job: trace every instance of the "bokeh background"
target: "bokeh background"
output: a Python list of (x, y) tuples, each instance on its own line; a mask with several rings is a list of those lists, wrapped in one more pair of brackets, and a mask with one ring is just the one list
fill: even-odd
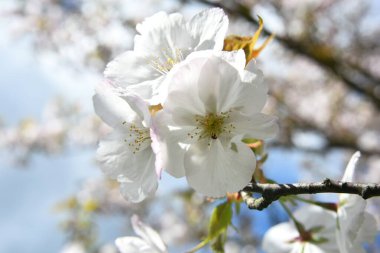
[[(359, 166), (358, 181), (380, 183), (380, 2), (375, 0), (358, 1), (354, 0), (284, 0), (280, 1), (264, 0), (215, 1), (175, 0), (1, 0), (0, 6), (0, 253), (47, 252), (78, 253), (87, 252), (116, 253), (113, 242), (117, 236), (132, 235), (129, 218), (135, 213), (160, 232), (171, 252), (182, 252), (196, 245), (206, 233), (209, 214), (218, 201), (210, 202), (188, 188), (185, 180), (180, 180), (164, 175), (156, 197), (139, 204), (132, 204), (123, 200), (115, 183), (104, 178), (94, 158), (97, 141), (109, 131), (94, 114), (91, 100), (95, 86), (102, 81), (102, 72), (107, 62), (125, 50), (132, 49), (136, 24), (157, 11), (180, 12), (188, 18), (203, 9), (215, 6), (223, 7), (231, 20), (228, 34), (253, 35), (257, 27), (257, 14), (264, 18), (265, 26), (260, 42), (273, 33), (277, 35), (257, 59), (258, 65), (263, 70), (270, 89), (270, 97), (265, 111), (279, 117), (281, 133), (265, 145), (270, 158), (263, 167), (267, 176), (279, 182), (317, 181), (327, 177), (339, 179), (351, 154), (359, 149), (363, 154)], [(261, 252), (261, 237), (270, 226), (288, 219), (279, 206), (275, 204), (263, 212), (249, 211), (243, 205), (241, 214), (233, 220), (238, 231), (230, 231), (225, 252)], [(368, 209), (380, 221), (379, 199), (368, 200)], [(380, 252), (379, 235), (376, 244), (367, 245), (367, 252)], [(336, 195), (317, 195), (320, 200), (334, 200)], [(202, 252), (210, 252), (207, 247)]]

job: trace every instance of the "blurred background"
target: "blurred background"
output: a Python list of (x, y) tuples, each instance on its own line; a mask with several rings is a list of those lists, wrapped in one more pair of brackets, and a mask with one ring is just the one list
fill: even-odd
[[(277, 36), (264, 50), (257, 59), (270, 88), (270, 96), (265, 111), (279, 117), (281, 133), (265, 146), (270, 157), (263, 167), (267, 176), (279, 182), (318, 181), (326, 177), (339, 179), (350, 156), (357, 150), (363, 152), (356, 181), (380, 183), (380, 2), (375, 0), (358, 1), (352, 0), (284, 0), (280, 1), (264, 0), (217, 1), (197, 0), (123, 0), (1, 0), (0, 6), (0, 253), (38, 252), (43, 253), (59, 252), (66, 253), (97, 252), (102, 253), (117, 252), (113, 245), (114, 238), (132, 234), (129, 218), (134, 213), (159, 231), (171, 252), (182, 252), (196, 245), (207, 232), (207, 221), (213, 206), (220, 202), (210, 202), (188, 188), (185, 180), (176, 180), (165, 174), (155, 198), (136, 205), (123, 200), (115, 183), (104, 178), (94, 159), (97, 141), (109, 131), (94, 114), (91, 100), (95, 86), (102, 81), (102, 73), (107, 62), (120, 53), (132, 48), (136, 24), (158, 11), (181, 12), (187, 19), (203, 9), (213, 6), (223, 7), (230, 19), (229, 34), (252, 36), (257, 28), (257, 14), (264, 19), (265, 26), (260, 42), (274, 32)], [(289, 219), (276, 203), (263, 212), (247, 210), (244, 205), (240, 215), (232, 220), (238, 231), (231, 230), (225, 252), (261, 252), (261, 238), (269, 226)], [(380, 221), (380, 200), (368, 200), (368, 209)], [(380, 252), (379, 235), (376, 244), (367, 245), (367, 252)], [(336, 198), (331, 195), (320, 195), (318, 199), (329, 200)], [(207, 246), (202, 252), (210, 252)]]

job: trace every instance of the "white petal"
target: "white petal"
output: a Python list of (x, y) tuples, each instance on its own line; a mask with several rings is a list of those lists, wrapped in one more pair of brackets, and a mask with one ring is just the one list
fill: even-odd
[(169, 115), (163, 111), (159, 111), (154, 118), (152, 127), (154, 133), (156, 137), (155, 142), (156, 140), (159, 146), (159, 150), (155, 152), (157, 157), (156, 159), (160, 160), (162, 168), (164, 168), (168, 173), (177, 178), (185, 176), (184, 163), (184, 157), (185, 149), (181, 147), (180, 143), (183, 139), (187, 137), (184, 129), (174, 129), (170, 130), (168, 126), (172, 123)]
[(97, 86), (96, 93), (93, 97), (93, 103), (95, 111), (100, 118), (106, 123), (110, 126), (116, 128), (122, 127), (124, 121), (133, 122), (139, 119), (138, 118), (137, 114), (133, 111), (126, 101), (119, 97), (113, 94), (110, 90), (103, 87)]
[(230, 143), (236, 151), (232, 150), (231, 147), (223, 147), (219, 139), (211, 141), (210, 146), (207, 145), (208, 140), (204, 140), (190, 146), (189, 150), (185, 154), (185, 169), (188, 182), (195, 190), (207, 196), (214, 197), (222, 197), (228, 192), (237, 192), (246, 186), (250, 181), (255, 168), (256, 161), (253, 153), (246, 145), (241, 143)]
[(124, 142), (125, 136), (121, 133), (116, 131), (100, 142), (97, 152), (97, 159), (99, 162), (104, 173), (108, 176), (116, 179), (117, 178), (120, 183), (121, 193), (126, 199), (132, 202), (139, 202), (155, 193), (158, 185), (158, 179), (154, 167), (155, 158), (152, 149), (148, 147), (135, 153), (129, 148), (128, 144)]
[(199, 71), (198, 90), (199, 95), (203, 103), (205, 104), (207, 112), (218, 113), (229, 111), (240, 94), (239, 90), (243, 89), (240, 85), (240, 76), (238, 70), (224, 60), (220, 57), (210, 56), (207, 60), (204, 65), (200, 66), (197, 71)]
[(352, 155), (352, 156), (346, 168), (344, 175), (342, 179), (342, 181), (347, 182), (352, 182), (354, 175), (357, 164), (359, 159), (361, 155), (362, 154), (358, 151)]
[(141, 83), (145, 81), (153, 80), (161, 76), (151, 65), (151, 59), (145, 54), (141, 54), (137, 52), (133, 51), (126, 51), (108, 64), (104, 72), (105, 77), (111, 81), (115, 85), (121, 87), (126, 87), (133, 84), (137, 84)]
[(287, 222), (288, 223), (282, 223), (274, 226), (269, 229), (265, 234), (263, 239), (262, 246), (263, 250), (267, 253), (288, 253), (297, 246), (297, 244), (290, 242), (300, 236), (293, 225)]
[(353, 252), (358, 249), (362, 248), (361, 244), (365, 242), (371, 242), (376, 234), (377, 228), (376, 221), (373, 216), (365, 211), (366, 203), (360, 196), (352, 195), (345, 195), (346, 197), (343, 202), (339, 205), (338, 212), (338, 219), (339, 225), (338, 230), (339, 244), (340, 248), (345, 250), (348, 252)]
[[(198, 88), (198, 92), (202, 102), (206, 105), (207, 111), (217, 113), (229, 111), (231, 109), (238, 108), (242, 113), (250, 114), (261, 111), (267, 99), (266, 89), (262, 85), (258, 85), (255, 83), (244, 83), (241, 79), (241, 72), (245, 69), (237, 70), (237, 64), (226, 62), (222, 57), (213, 55), (207, 58), (207, 60), (204, 65), (200, 66), (197, 71), (199, 72)], [(235, 54), (231, 53), (231, 57), (239, 57), (239, 54)], [(190, 60), (188, 64), (193, 64)]]
[(110, 177), (116, 179), (120, 174), (124, 174), (125, 170), (128, 169), (128, 165), (130, 165), (129, 159), (133, 154), (126, 143), (124, 141), (124, 134), (115, 131), (99, 142), (99, 148), (98, 146), (96, 157), (98, 162), (100, 162), (100, 166), (105, 174)]
[[(295, 212), (294, 213), (294, 217), (299, 221), (304, 224), (306, 229), (309, 229), (313, 227), (324, 226), (323, 233), (330, 233), (334, 234), (335, 232), (335, 222), (336, 214), (333, 212), (314, 205), (305, 205), (300, 208)], [(325, 235), (328, 236), (328, 234)], [(313, 217), (312, 219), (310, 218)]]
[(115, 243), (118, 249), (121, 253), (138, 253), (136, 252), (142, 253), (140, 252), (147, 253), (157, 253), (157, 251), (151, 248), (151, 247), (148, 243), (141, 239), (137, 237), (120, 237), (115, 240)]
[(127, 94), (129, 95), (124, 96), (124, 98), (128, 103), (132, 109), (134, 111), (138, 114), (143, 123), (144, 127), (149, 128), (151, 124), (151, 115), (149, 111), (149, 104), (147, 104), (141, 97), (131, 94)]
[(252, 59), (247, 65), (245, 68), (245, 71), (243, 71), (243, 75), (242, 78), (244, 82), (253, 83), (256, 85), (261, 86), (265, 91), (266, 94), (268, 91), (268, 86), (263, 83), (264, 79), (263, 81), (264, 76), (262, 71), (257, 67), (256, 60), (254, 59)]
[(246, 138), (250, 138), (263, 139), (273, 138), (278, 132), (277, 117), (267, 115), (260, 113), (253, 114), (252, 116), (247, 116), (236, 113), (231, 113), (230, 121), (234, 125), (235, 129), (232, 131), (237, 135), (242, 135)]
[(222, 9), (218, 8), (212, 8), (201, 12), (194, 16), (189, 23), (189, 27), (193, 36), (198, 40), (198, 45), (196, 50), (200, 50), (211, 49), (222, 50), (225, 36), (227, 31), (228, 25), (228, 17), (224, 13)]
[(131, 219), (132, 225), (135, 232), (138, 235), (154, 249), (158, 252), (166, 252), (166, 247), (164, 243), (158, 233), (150, 227), (145, 224), (141, 221), (139, 220), (138, 216), (134, 215)]
[(187, 28), (186, 23), (181, 14), (177, 13), (171, 14), (169, 15), (163, 12), (159, 12), (150, 17), (146, 18), (143, 23), (137, 25), (136, 30), (141, 34), (135, 36), (135, 43), (134, 50), (138, 52), (146, 53), (152, 56), (155, 56), (162, 60), (166, 59), (168, 54), (169, 55), (176, 53), (171, 50), (180, 49), (184, 53), (183, 57), (186, 57), (188, 48), (194, 48), (195, 42)]
[(367, 212), (365, 212), (364, 215), (364, 220), (360, 230), (357, 237), (357, 242), (361, 243), (364, 242), (372, 243), (374, 240), (376, 236), (378, 229), (377, 221), (373, 215)]
[(154, 165), (155, 157), (151, 149), (151, 148), (137, 152), (128, 158), (128, 162), (130, 163), (129, 168), (124, 169), (122, 174), (118, 176), (118, 180), (120, 184), (120, 191), (124, 198), (132, 202), (137, 203), (142, 201), (147, 197), (154, 195), (157, 189), (158, 185), (158, 178), (155, 169)]
[(197, 58), (190, 61), (183, 62), (170, 72), (165, 81), (169, 84), (168, 87), (168, 96), (163, 106), (167, 111), (173, 112), (177, 110), (177, 108), (182, 108), (187, 110), (189, 114), (194, 115), (201, 115), (205, 113), (205, 109), (203, 104), (199, 97), (197, 86), (199, 77), (200, 70), (204, 64), (207, 58)]
[(221, 51), (207, 50), (203, 50), (201, 51), (197, 51), (190, 53), (186, 59), (187, 61), (198, 58), (207, 58), (213, 56), (218, 57), (235, 67), (238, 71), (244, 70), (245, 66), (245, 61), (246, 61), (244, 52), (243, 50), (229, 51)]

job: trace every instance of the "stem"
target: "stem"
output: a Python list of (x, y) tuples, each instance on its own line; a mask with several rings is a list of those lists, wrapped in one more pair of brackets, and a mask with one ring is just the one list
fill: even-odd
[(290, 210), (282, 200), (279, 201), (279, 202), (290, 218), (294, 223), (296, 227), (296, 228), (299, 233), (301, 237), (306, 233), (306, 231), (303, 225), (295, 218)]
[[(254, 183), (252, 182), (241, 191), (241, 196), (251, 210), (252, 209), (262, 210), (269, 206), (273, 202), (284, 196), (304, 194), (329, 193), (338, 193), (355, 194), (361, 196), (364, 200), (373, 197), (380, 196), (380, 184), (367, 184), (346, 182), (334, 181), (326, 178), (323, 182), (311, 183), (280, 184), (270, 184)], [(256, 199), (250, 196), (253, 193), (262, 193), (261, 197)], [(323, 203), (323, 207), (327, 207), (327, 205)], [(333, 208), (331, 205), (329, 208)]]

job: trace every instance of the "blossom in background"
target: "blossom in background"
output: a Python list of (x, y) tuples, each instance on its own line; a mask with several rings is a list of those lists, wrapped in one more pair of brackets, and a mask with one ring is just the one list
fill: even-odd
[(335, 234), (336, 214), (333, 212), (317, 206), (309, 205), (305, 205), (292, 214), (297, 221), (304, 225), (305, 233), (301, 236), (293, 221), (291, 222), (281, 223), (270, 228), (264, 236), (262, 247), (266, 253), (338, 253), (339, 251), (336, 243)]
[[(377, 226), (376, 221), (373, 215), (365, 211), (366, 204), (366, 200), (362, 199), (360, 196), (351, 194), (339, 194), (339, 200), (337, 212), (337, 225), (336, 236), (338, 245), (341, 253), (364, 253), (363, 244), (365, 242), (371, 242), (373, 241), (377, 231)], [(358, 160), (360, 156), (360, 152), (356, 152), (351, 158), (346, 168), (342, 181), (345, 182), (352, 182)]]
[(115, 90), (123, 94), (131, 92), (135, 93), (152, 104), (161, 104), (166, 96), (166, 89), (161, 85), (167, 73), (176, 65), (185, 59), (191, 52), (210, 49), (222, 51), (224, 39), (228, 25), (228, 19), (221, 8), (212, 8), (201, 12), (196, 15), (189, 21), (185, 21), (182, 15), (178, 13), (168, 14), (160, 12), (148, 18), (143, 22), (137, 25), (136, 29), (138, 33), (135, 38), (133, 51), (127, 51), (108, 64), (104, 73), (106, 78), (115, 86)]
[(135, 232), (140, 237), (121, 237), (116, 239), (115, 243), (117, 247), (121, 253), (134, 253), (138, 252), (143, 253), (167, 253), (167, 249), (164, 243), (158, 233), (150, 227), (145, 224), (139, 220), (138, 216), (134, 215), (131, 219), (132, 226)]
[(105, 139), (100, 141), (97, 153), (97, 158), (104, 172), (109, 176), (118, 180), (120, 184), (122, 195), (128, 200), (134, 202), (140, 202), (148, 196), (155, 194), (158, 184), (158, 178), (154, 167), (155, 161), (155, 156), (152, 150), (149, 126), (150, 126), (150, 115), (147, 105), (139, 98), (131, 95), (121, 98), (113, 94), (108, 87), (99, 87), (96, 91), (93, 100), (95, 110), (99, 117), (107, 124), (113, 128), (113, 132)]
[(255, 67), (253, 61), (244, 71), (245, 57), (243, 51), (212, 54), (208, 52), (198, 52), (177, 66), (167, 77), (168, 87), (168, 96), (163, 106), (163, 110), (158, 112), (153, 122), (153, 130), (157, 135), (161, 147), (159, 157), (162, 161), (163, 167), (171, 174), (176, 177), (186, 176), (189, 183), (196, 191), (212, 197), (222, 197), (228, 192), (235, 192), (240, 190), (249, 183), (255, 168), (255, 156), (248, 146), (242, 142), (242, 138), (252, 138), (263, 139), (273, 137), (277, 131), (277, 126), (274, 117), (260, 113), (267, 100), (267, 87), (257, 75), (248, 69)]
[[(293, 223), (282, 223), (269, 229), (264, 237), (263, 244), (263, 249), (270, 253), (300, 252), (304, 253), (311, 252), (324, 252), (328, 253), (332, 252), (349, 253), (364, 253), (363, 243), (373, 241), (377, 231), (376, 221), (372, 214), (365, 211), (366, 201), (357, 195), (349, 194), (339, 194), (339, 201), (337, 205), (337, 212), (326, 210), (316, 206), (309, 206), (299, 209), (293, 216), (306, 227), (306, 231), (311, 234), (300, 235)], [(346, 168), (342, 181), (345, 182), (352, 182), (357, 162), (360, 156), (360, 152), (356, 152), (351, 158)], [(314, 210), (319, 210), (317, 214)]]

